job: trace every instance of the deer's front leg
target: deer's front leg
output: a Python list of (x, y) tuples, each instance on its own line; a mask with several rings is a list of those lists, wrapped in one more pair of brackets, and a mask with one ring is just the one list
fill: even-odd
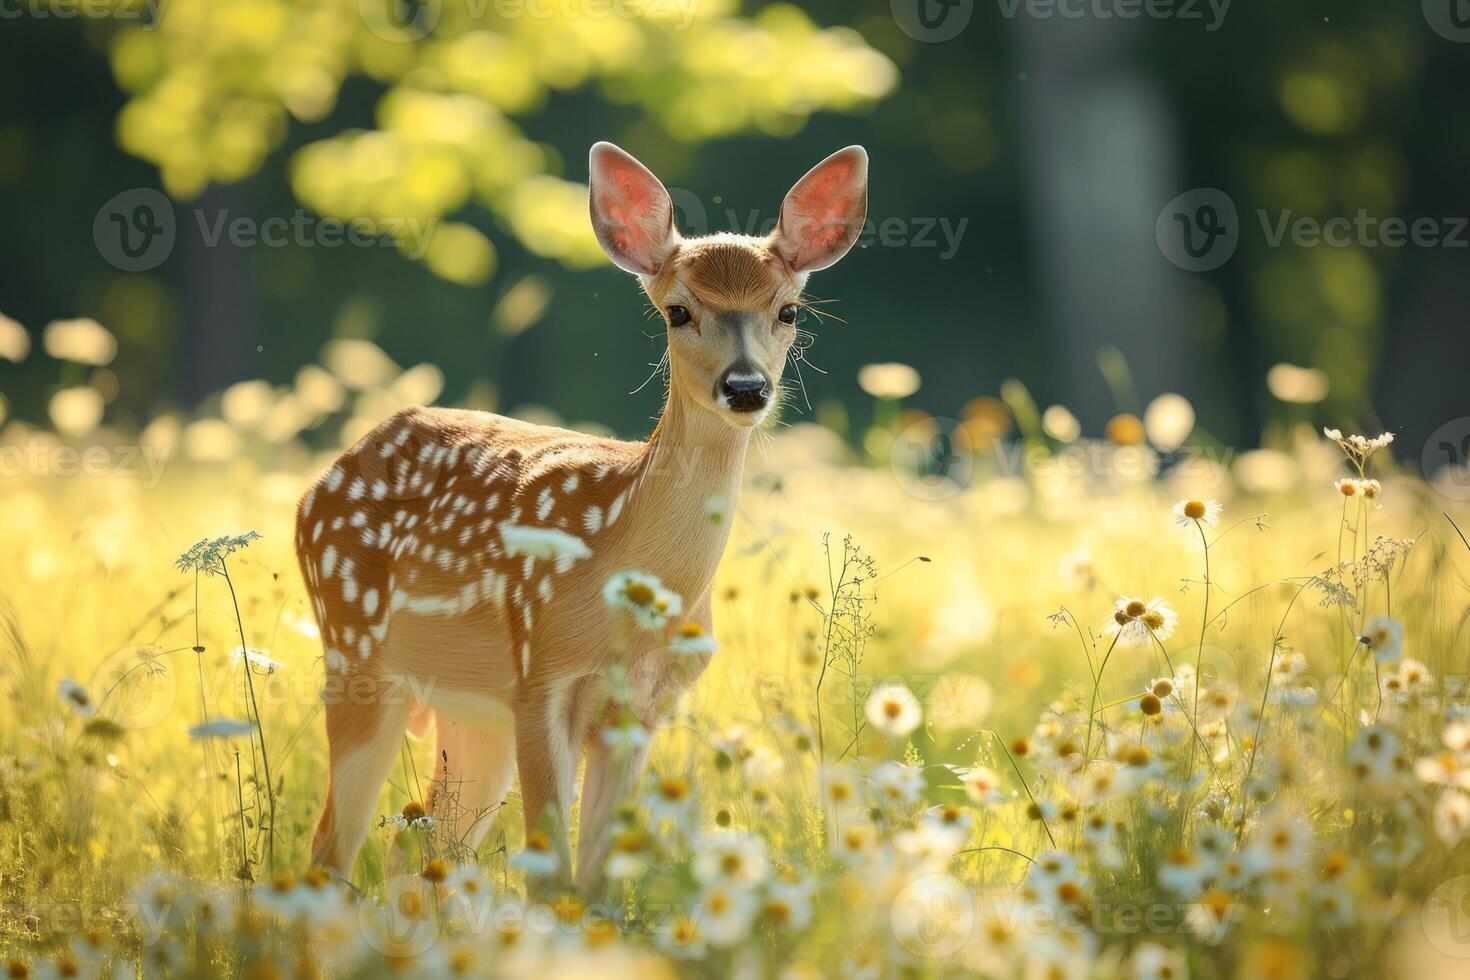
[[(647, 730), (647, 740), (641, 745), (609, 745), (603, 737), (603, 726), (593, 726), (586, 734), (586, 763), (581, 800), (576, 871), (576, 886), (584, 895), (594, 896), (602, 889), (605, 863), (610, 849), (610, 819), (616, 807), (633, 795), (646, 767), (652, 738), (677, 708), (682, 694), (696, 681), (708, 663), (708, 656), (673, 653), (665, 649), (649, 652), (629, 673), (629, 710)], [(690, 618), (708, 631), (713, 631), (708, 597), (696, 605)], [(616, 724), (622, 714), (622, 705), (608, 703), (605, 713), (607, 724)], [(598, 703), (607, 703), (603, 696)]]
[(569, 813), (574, 798), (578, 747), (571, 738), (569, 711), (572, 682), (560, 681), (536, 685), (525, 690), (519, 701), (516, 716), (517, 763), (520, 780), (525, 828), (528, 837), (542, 828), (543, 818), (549, 818), (550, 827), (546, 828), (559, 866), (554, 879), (560, 883), (569, 882), (572, 868), (569, 837)]

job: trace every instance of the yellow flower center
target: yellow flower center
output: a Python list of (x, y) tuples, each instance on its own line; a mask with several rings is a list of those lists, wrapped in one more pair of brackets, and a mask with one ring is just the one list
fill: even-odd
[(635, 582), (627, 585), (625, 592), (628, 601), (636, 605), (645, 606), (652, 604), (655, 598), (654, 589), (645, 583)]
[(1206, 514), (1206, 506), (1203, 502), (1196, 500), (1190, 500), (1185, 505), (1183, 509), (1184, 515), (1189, 518), (1195, 520), (1201, 520)]
[(1135, 619), (1142, 616), (1147, 612), (1147, 608), (1145, 604), (1138, 600), (1132, 600), (1127, 605), (1124, 611), (1128, 617)]

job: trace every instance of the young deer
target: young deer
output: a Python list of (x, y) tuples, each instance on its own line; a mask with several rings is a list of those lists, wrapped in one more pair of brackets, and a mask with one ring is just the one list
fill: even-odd
[[(735, 498), (751, 431), (767, 415), (784, 368), (807, 275), (836, 263), (858, 238), (866, 213), (867, 153), (859, 146), (845, 148), (816, 165), (786, 194), (775, 229), (766, 238), (720, 233), (686, 240), (674, 227), (672, 203), (663, 185), (634, 157), (604, 141), (590, 153), (590, 213), (597, 238), (615, 265), (638, 276), (648, 297), (667, 319), (669, 388), (661, 417), (648, 442), (622, 442), (478, 412), (419, 408), (400, 411), (344, 453), (300, 500), (296, 548), (324, 641), (330, 782), (315, 841), (315, 861), (349, 877), (380, 792), (416, 705), (407, 685), (436, 717), (439, 755), (464, 809), (478, 819), (467, 840), (476, 847), (518, 769), (528, 835), (547, 811), (555, 817), (555, 850), (563, 880), (571, 874), (567, 825), (579, 758), (586, 751), (575, 880), (586, 888), (600, 880), (613, 807), (632, 790), (647, 755), (621, 759), (599, 736), (609, 713), (609, 675), (618, 664), (626, 670), (628, 709), (648, 731), (706, 667), (708, 655), (671, 652), (664, 633), (636, 630), (604, 598), (604, 585), (630, 569), (657, 577), (688, 604), (685, 620), (711, 632), (710, 586), (727, 539), (729, 521), (710, 521), (706, 502)], [(525, 544), (538, 534), (560, 545), (550, 550)]]

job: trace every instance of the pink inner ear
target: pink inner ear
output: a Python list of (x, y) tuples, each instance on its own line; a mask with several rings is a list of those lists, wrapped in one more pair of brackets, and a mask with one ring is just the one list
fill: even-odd
[(824, 250), (838, 245), (847, 234), (846, 222), (857, 206), (857, 196), (849, 186), (854, 167), (846, 161), (838, 161), (809, 178), (792, 192), (793, 211), (801, 217), (800, 227), (794, 230), (804, 247)]
[(598, 196), (598, 208), (613, 227), (608, 233), (616, 246), (625, 253), (649, 252), (654, 244), (645, 223), (655, 206), (655, 191), (642, 171), (622, 160), (614, 160), (604, 164), (607, 180), (604, 192)]

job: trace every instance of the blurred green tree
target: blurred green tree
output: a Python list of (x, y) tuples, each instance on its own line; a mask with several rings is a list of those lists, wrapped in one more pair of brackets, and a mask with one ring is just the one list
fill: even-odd
[(374, 126), (337, 131), (294, 150), (288, 173), (298, 201), (325, 217), (368, 222), (443, 279), (466, 285), (484, 283), (496, 269), (496, 247), (480, 229), (454, 216), (481, 206), (530, 251), (578, 268), (603, 262), (585, 217), (585, 184), (563, 179), (556, 151), (525, 136), (514, 117), (539, 112), (553, 93), (595, 85), (606, 103), (635, 106), (673, 140), (693, 143), (748, 130), (778, 135), (797, 131), (814, 110), (859, 110), (891, 92), (899, 79), (895, 65), (849, 28), (819, 28), (802, 10), (779, 3), (742, 18), (735, 0), (169, 0), (154, 20), (136, 18), (146, 0), (117, 0), (119, 30), (110, 46), (112, 70), (128, 99), (118, 118), (117, 135), (122, 148), (157, 165), (164, 188), (177, 198), (193, 198), (213, 182), (234, 183), (254, 174), (294, 126), (329, 121), (345, 85), (362, 78), (378, 88)]

